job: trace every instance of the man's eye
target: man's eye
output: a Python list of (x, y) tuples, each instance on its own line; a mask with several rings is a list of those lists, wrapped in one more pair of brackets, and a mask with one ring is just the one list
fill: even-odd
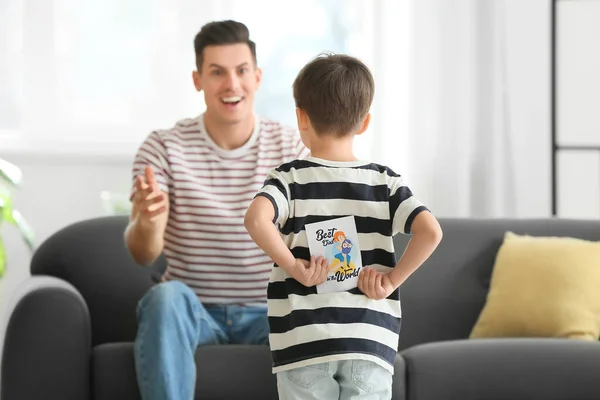
[(220, 75), (221, 71), (217, 70), (213, 70), (212, 73), (214, 75)]
[(247, 68), (241, 68), (239, 71), (240, 74), (243, 74), (249, 71), (248, 70)]

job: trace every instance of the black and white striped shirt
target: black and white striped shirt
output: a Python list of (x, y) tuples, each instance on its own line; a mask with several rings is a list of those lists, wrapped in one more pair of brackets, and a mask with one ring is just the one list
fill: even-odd
[[(352, 215), (355, 219), (363, 266), (389, 272), (396, 264), (392, 237), (398, 233), (410, 234), (412, 221), (418, 213), (427, 209), (412, 193), (401, 176), (385, 166), (363, 162), (335, 162), (310, 157), (284, 164), (270, 171), (259, 194), (270, 199), (275, 208), (275, 221), (284, 240), (296, 258), (309, 259), (309, 251), (305, 229), (306, 224)], [(392, 372), (397, 351), (401, 319), (401, 309), (398, 289), (386, 299), (377, 301), (366, 297), (358, 288), (342, 292), (317, 294), (316, 287), (304, 287), (275, 264), (271, 274), (267, 294), (273, 373), (313, 364), (339, 360), (360, 359), (373, 361)]]

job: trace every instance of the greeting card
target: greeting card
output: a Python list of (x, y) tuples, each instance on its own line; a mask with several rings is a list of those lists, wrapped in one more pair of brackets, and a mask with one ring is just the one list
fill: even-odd
[(354, 216), (348, 216), (305, 225), (310, 254), (315, 257), (322, 256), (328, 259), (330, 268), (329, 273), (325, 282), (317, 286), (317, 293), (323, 293), (345, 291), (356, 288), (358, 280), (358, 275), (362, 267), (362, 260)]

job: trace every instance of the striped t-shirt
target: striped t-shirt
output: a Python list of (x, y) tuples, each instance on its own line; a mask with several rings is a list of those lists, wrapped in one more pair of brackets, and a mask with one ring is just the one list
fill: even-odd
[(252, 240), (244, 227), (244, 215), (253, 197), (261, 187), (269, 170), (285, 162), (308, 155), (308, 151), (302, 143), (296, 130), (285, 127), (276, 122), (256, 117), (256, 124), (251, 137), (242, 147), (232, 150), (224, 150), (216, 145), (206, 131), (202, 115), (194, 119), (181, 120), (171, 129), (152, 132), (139, 148), (133, 167), (134, 191), (136, 175), (143, 175), (145, 166), (152, 166), (160, 189), (169, 194), (170, 210), (164, 240), (164, 253), (167, 265), (162, 281), (181, 280), (194, 290), (201, 302), (208, 304), (224, 304), (265, 305), (267, 288), (272, 262)]
[[(412, 193), (403, 178), (385, 166), (363, 162), (335, 162), (310, 157), (284, 164), (270, 171), (263, 187), (258, 194), (270, 199), (276, 210), (275, 222), (279, 227), (280, 234), (296, 258), (310, 259), (305, 225), (341, 217), (354, 216), (363, 266), (387, 273), (396, 265), (393, 237), (397, 233), (410, 234), (412, 222), (417, 214), (427, 209)], [(268, 310), (270, 330), (270, 341), (273, 363), (273, 373), (313, 364), (338, 360), (361, 359), (375, 362), (392, 372), (397, 351), (401, 319), (399, 290), (394, 291), (387, 299), (375, 300), (368, 298), (357, 288), (342, 292), (317, 294), (316, 287), (305, 287), (274, 264), (268, 288)]]

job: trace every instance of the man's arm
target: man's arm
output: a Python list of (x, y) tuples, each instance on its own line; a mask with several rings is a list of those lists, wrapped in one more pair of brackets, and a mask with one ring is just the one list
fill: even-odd
[(132, 199), (132, 212), (130, 218), (130, 222), (125, 233), (125, 241), (128, 249), (133, 258), (138, 264), (147, 266), (151, 264), (159, 257), (163, 250), (164, 246), (164, 235), (169, 213), (169, 201), (168, 194), (159, 190), (152, 168), (148, 165), (145, 170), (145, 178), (138, 176), (136, 182), (136, 190)]

